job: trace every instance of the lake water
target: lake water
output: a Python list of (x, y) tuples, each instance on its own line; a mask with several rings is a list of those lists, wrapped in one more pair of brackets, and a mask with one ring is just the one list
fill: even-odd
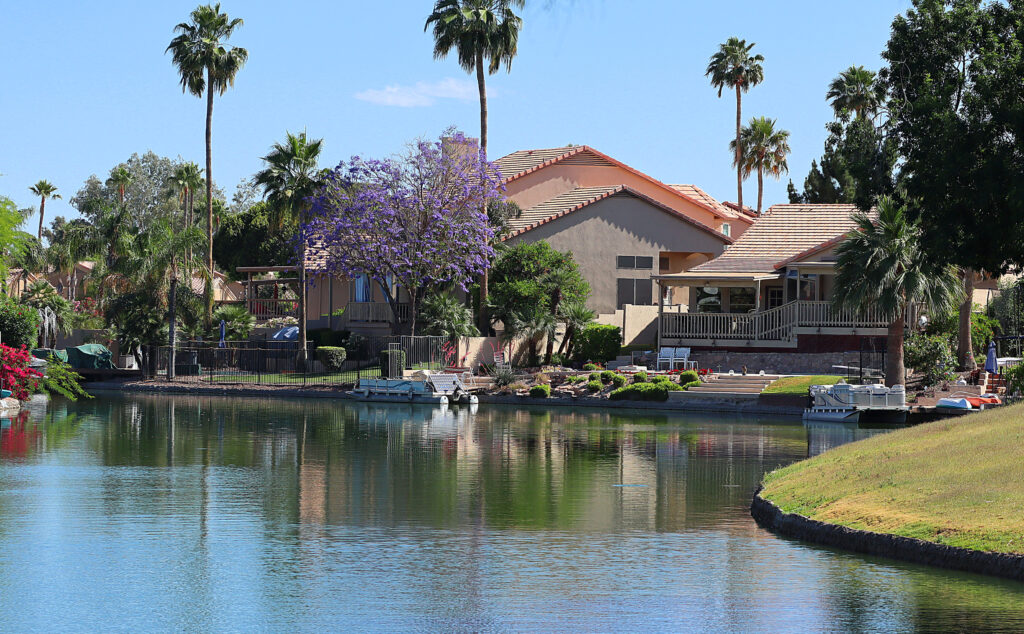
[(418, 406), (349, 404), (333, 401), (137, 396), (51, 403), (48, 411), (5, 422), (0, 437), (0, 631), (319, 631), (348, 629), (478, 631), (548, 630), (823, 631), (1024, 630), (1024, 584), (868, 558), (780, 538), (757, 527), (748, 514), (749, 501), (763, 473), (843, 442), (880, 431), (804, 426), (799, 421), (492, 406), (444, 410)]

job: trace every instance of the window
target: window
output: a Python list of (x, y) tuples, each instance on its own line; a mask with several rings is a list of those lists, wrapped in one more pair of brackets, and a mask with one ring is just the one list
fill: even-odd
[(372, 301), (370, 281), (368, 275), (364, 273), (357, 276), (351, 281), (351, 286), (350, 301), (355, 302), (363, 303)]
[(653, 282), (649, 279), (641, 279), (619, 278), (617, 281), (617, 307), (620, 308), (627, 304), (638, 305), (652, 305), (654, 301), (653, 290)]
[(627, 269), (652, 270), (654, 261), (653, 256), (617, 256), (617, 269)]
[(747, 313), (755, 309), (755, 292), (753, 288), (730, 288), (729, 293), (730, 307), (728, 312), (735, 313)]
[(662, 255), (659, 259), (659, 272), (663, 273), (668, 271), (670, 267), (670, 258)]
[(784, 295), (783, 288), (779, 287), (767, 288), (767, 308), (772, 309), (783, 305)]
[(728, 237), (731, 237), (731, 225), (728, 223), (722, 223), (721, 228), (721, 233)]
[(718, 313), (722, 312), (722, 304), (721, 300), (720, 289), (716, 287), (705, 286), (697, 289), (697, 300), (696, 302), (697, 312), (704, 313)]

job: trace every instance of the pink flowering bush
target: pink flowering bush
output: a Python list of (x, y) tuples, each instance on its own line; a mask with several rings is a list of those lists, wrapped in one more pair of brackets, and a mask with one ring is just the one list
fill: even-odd
[(30, 395), (38, 389), (41, 373), (29, 367), (30, 355), (29, 351), (23, 346), (19, 348), (14, 348), (4, 345), (0, 345), (0, 381), (3, 389), (11, 390), (15, 398), (23, 401), (28, 399)]

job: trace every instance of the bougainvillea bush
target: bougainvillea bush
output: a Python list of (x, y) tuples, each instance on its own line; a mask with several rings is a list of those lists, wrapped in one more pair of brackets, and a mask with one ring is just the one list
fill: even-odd
[(3, 389), (8, 389), (12, 391), (14, 397), (23, 401), (28, 399), (30, 395), (38, 389), (41, 373), (29, 367), (30, 357), (29, 351), (23, 346), (19, 348), (14, 348), (4, 345), (0, 345), (0, 381)]

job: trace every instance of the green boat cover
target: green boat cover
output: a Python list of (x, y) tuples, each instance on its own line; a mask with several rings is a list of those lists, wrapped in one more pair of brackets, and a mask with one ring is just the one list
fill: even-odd
[(111, 351), (102, 344), (85, 344), (80, 346), (69, 348), (66, 349), (68, 361), (72, 368), (79, 369), (114, 369)]
[(46, 348), (38, 348), (32, 350), (32, 355), (37, 358), (45, 360), (49, 360), (51, 357), (55, 357), (64, 363), (68, 363), (68, 354), (66, 350), (61, 350)]

